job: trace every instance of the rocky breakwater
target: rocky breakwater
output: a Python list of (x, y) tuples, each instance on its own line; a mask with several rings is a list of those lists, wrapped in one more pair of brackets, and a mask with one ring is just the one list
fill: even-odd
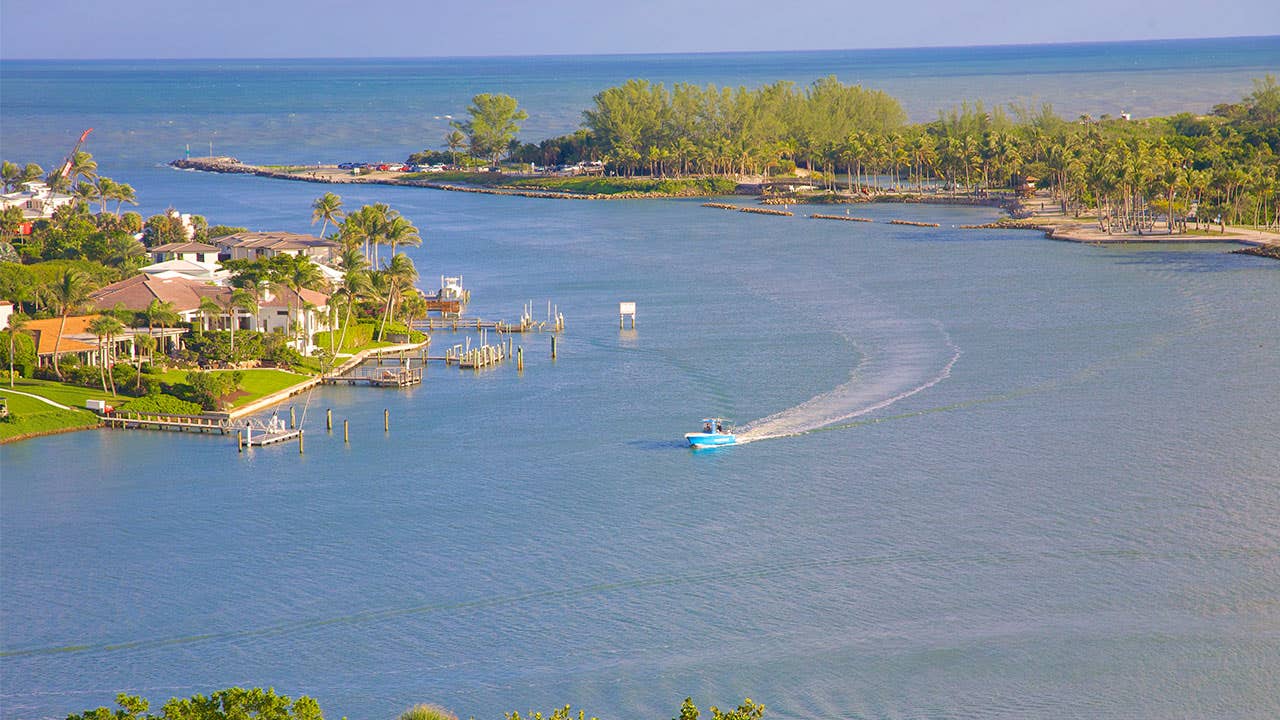
[(170, 166), (180, 169), (236, 174), (257, 174), (262, 170), (258, 167), (246, 164), (233, 157), (222, 157), (188, 158), (171, 161)]

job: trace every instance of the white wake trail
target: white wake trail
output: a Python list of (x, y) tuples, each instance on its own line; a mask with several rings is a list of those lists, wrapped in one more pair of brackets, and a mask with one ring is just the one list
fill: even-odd
[(790, 408), (749, 423), (738, 430), (738, 442), (743, 443), (804, 433), (876, 411), (930, 388), (947, 379), (962, 353), (939, 322), (932, 320), (907, 319), (883, 316), (872, 319), (860, 319), (854, 331), (857, 339), (846, 337), (862, 354), (862, 359), (852, 369), (849, 380), (831, 390)]

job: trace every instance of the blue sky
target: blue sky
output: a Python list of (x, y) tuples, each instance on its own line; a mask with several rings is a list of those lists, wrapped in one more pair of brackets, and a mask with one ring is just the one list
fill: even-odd
[(839, 49), (1093, 41), (1280, 34), (1280, 4), (1275, 0), (1240, 0), (1211, 3), (1200, 0), (1081, 0), (1046, 2), (1039, 0), (796, 0), (650, 0), (646, 2), (599, 0), (530, 0), (519, 2), (488, 0), (203, 0), (129, 0), (113, 3), (78, 0), (0, 0), (0, 58), (378, 57), (685, 52), (752, 50)]

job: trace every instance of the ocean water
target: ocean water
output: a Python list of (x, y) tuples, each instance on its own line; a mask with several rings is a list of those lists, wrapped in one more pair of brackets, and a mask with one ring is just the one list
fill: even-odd
[[(326, 387), (306, 399), (307, 454), (283, 446), (238, 454), (225, 438), (100, 430), (0, 446), (0, 718), (53, 718), (111, 702), (118, 690), (162, 700), (239, 684), (314, 696), (331, 717), (387, 718), (420, 701), (481, 719), (571, 703), (601, 717), (674, 717), (684, 696), (724, 707), (750, 695), (777, 718), (1274, 718), (1280, 706), (1280, 444), (1275, 441), (1280, 383), (1280, 265), (1211, 245), (1096, 247), (1046, 241), (1036, 233), (963, 231), (954, 226), (993, 218), (990, 209), (872, 205), (857, 214), (940, 222), (938, 229), (758, 216), (701, 208), (698, 200), (563, 202), (379, 187), (338, 188), (348, 206), (383, 200), (421, 227), (425, 246), (411, 251), (429, 290), (438, 274), (463, 274), (476, 316), (514, 319), (523, 304), (554, 305), (569, 321), (555, 362), (545, 335), (519, 337), (527, 361), (474, 374), (432, 365), (422, 386), (402, 391)], [(205, 129), (247, 161), (294, 160), (300, 147), (323, 159), (403, 154), (410, 139), (438, 132), (434, 122), (501, 77), (550, 133), (573, 125), (535, 113), (628, 76), (748, 83), (815, 76), (857, 65), (887, 88), (973, 86), (993, 102), (1014, 86), (1052, 87), (1056, 105), (1087, 107), (1103, 86), (1111, 105), (1137, 90), (1164, 98), (1196, 94), (1188, 110), (1239, 97), (1280, 45), (1273, 39), (1114, 46), (533, 60), (205, 63), (3, 64), (0, 69), (3, 157), (53, 164), (83, 125), (105, 173), (134, 184), (147, 213), (172, 205), (226, 224), (305, 231), (318, 185), (174, 171), (160, 166)], [(690, 452), (679, 441), (707, 413), (747, 424), (754, 442), (724, 451)], [(351, 422), (351, 445), (323, 431), (323, 409)], [(616, 302), (638, 302), (637, 329), (618, 331)], [(433, 338), (435, 350), (466, 339), (448, 333)], [(924, 92), (910, 112), (930, 113)]]

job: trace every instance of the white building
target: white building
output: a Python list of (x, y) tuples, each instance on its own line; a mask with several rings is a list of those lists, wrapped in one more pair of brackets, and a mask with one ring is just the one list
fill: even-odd
[(14, 192), (0, 195), (0, 209), (5, 209), (11, 207), (19, 207), (23, 212), (24, 220), (46, 219), (52, 217), (56, 209), (74, 202), (75, 198), (71, 195), (54, 191), (45, 183), (38, 180), (21, 184), (21, 190)]

